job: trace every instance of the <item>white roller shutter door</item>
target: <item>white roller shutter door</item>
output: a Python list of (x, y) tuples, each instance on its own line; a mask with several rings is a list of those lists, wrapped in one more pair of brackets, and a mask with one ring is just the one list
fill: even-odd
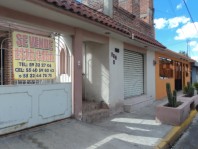
[(124, 97), (126, 98), (134, 96), (142, 95), (144, 92), (144, 59), (143, 54), (138, 53), (127, 50), (124, 50)]

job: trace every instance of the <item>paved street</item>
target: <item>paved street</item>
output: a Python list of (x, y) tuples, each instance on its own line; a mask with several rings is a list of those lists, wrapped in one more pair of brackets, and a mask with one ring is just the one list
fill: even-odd
[(24, 131), (19, 133), (4, 137), (0, 137), (0, 149), (87, 149), (93, 149), (97, 148), (102, 149), (152, 149), (166, 134), (166, 133), (170, 131), (172, 127), (167, 125), (160, 124), (155, 121), (155, 102), (154, 104), (138, 110), (132, 113), (123, 113), (110, 118), (100, 122), (92, 124), (88, 124), (71, 119), (64, 120), (59, 122)]
[(198, 149), (198, 139), (197, 141), (198, 133), (198, 114), (193, 121), (191, 126), (189, 128), (183, 135), (176, 144), (174, 148), (175, 149)]

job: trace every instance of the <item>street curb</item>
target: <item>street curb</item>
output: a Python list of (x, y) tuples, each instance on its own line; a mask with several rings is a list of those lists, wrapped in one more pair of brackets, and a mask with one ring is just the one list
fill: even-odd
[(156, 149), (169, 149), (180, 136), (183, 132), (184, 131), (185, 131), (190, 124), (194, 118), (196, 116), (197, 112), (198, 111), (194, 110), (192, 112), (191, 110), (189, 117), (179, 126), (174, 126), (168, 133), (158, 144), (155, 148)]

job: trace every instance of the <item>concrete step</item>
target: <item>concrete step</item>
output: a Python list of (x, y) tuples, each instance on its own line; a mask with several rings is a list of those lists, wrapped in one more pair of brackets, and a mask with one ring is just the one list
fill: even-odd
[(102, 102), (90, 101), (83, 101), (83, 105), (82, 110), (84, 113), (96, 110), (103, 109), (109, 109), (106, 103), (105, 103), (101, 101)]
[(83, 113), (82, 120), (83, 121), (89, 123), (91, 123), (103, 120), (104, 119), (109, 117), (110, 116), (110, 112), (109, 109), (98, 109), (96, 110), (95, 110)]
[(83, 106), (82, 111), (85, 112), (91, 111), (95, 110), (100, 109), (100, 105), (102, 105), (98, 102), (88, 101), (83, 101)]
[(149, 98), (144, 95), (142, 96), (141, 96), (129, 99), (129, 100), (124, 103), (124, 111), (130, 113), (139, 109), (147, 106), (153, 103), (153, 100)]

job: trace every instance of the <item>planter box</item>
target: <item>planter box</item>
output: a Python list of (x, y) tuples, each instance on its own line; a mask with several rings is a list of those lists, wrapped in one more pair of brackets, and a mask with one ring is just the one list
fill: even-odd
[(157, 106), (156, 109), (156, 120), (161, 122), (162, 123), (176, 126), (181, 124), (188, 116), (190, 112), (190, 107), (191, 101), (187, 100), (186, 101), (182, 101), (182, 104), (179, 106), (175, 108), (171, 107), (165, 106), (167, 104), (162, 104)]
[(192, 97), (186, 97), (183, 95), (178, 96), (178, 101), (183, 101), (181, 102), (186, 101), (187, 101), (187, 100), (191, 102), (191, 106), (193, 104), (195, 108), (198, 104), (198, 95), (197, 94)]

